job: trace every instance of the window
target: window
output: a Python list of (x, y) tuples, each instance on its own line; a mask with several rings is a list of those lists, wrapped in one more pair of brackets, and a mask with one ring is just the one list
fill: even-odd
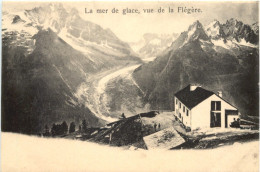
[(181, 108), (181, 103), (179, 103), (179, 108)]
[(185, 106), (183, 106), (183, 111), (185, 114)]
[(179, 118), (181, 118), (181, 113), (179, 113)]
[(187, 108), (186, 113), (186, 115), (189, 116), (189, 110)]
[(212, 101), (211, 104), (211, 110), (214, 111), (220, 111), (221, 109), (221, 102), (219, 101)]
[(176, 106), (178, 104), (178, 100), (176, 98)]

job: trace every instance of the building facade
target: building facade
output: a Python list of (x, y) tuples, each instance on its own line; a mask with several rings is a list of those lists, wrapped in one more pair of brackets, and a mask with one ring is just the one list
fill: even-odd
[(190, 128), (192, 130), (199, 128), (219, 127), (224, 128), (228, 128), (232, 122), (238, 118), (238, 109), (226, 101), (222, 97), (222, 91), (215, 95), (215, 93), (202, 88), (199, 86), (192, 85), (188, 85), (188, 86), (176, 93), (174, 98), (175, 108), (175, 116), (183, 123), (186, 128)]

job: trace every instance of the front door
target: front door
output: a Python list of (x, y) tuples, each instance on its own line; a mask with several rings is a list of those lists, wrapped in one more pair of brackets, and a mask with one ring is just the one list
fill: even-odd
[(221, 127), (221, 113), (219, 113), (211, 112), (211, 113), (210, 127)]
[(214, 119), (216, 119), (215, 123), (215, 127), (221, 127), (221, 113), (215, 113), (216, 118)]

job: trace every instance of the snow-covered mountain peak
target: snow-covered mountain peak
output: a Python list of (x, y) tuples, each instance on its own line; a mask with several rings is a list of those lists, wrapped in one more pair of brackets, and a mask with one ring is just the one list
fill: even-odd
[(145, 33), (141, 39), (137, 42), (131, 42), (130, 44), (132, 48), (133, 49), (137, 52), (138, 52), (145, 62), (150, 62), (148, 61), (154, 60), (155, 57), (159, 55), (162, 51), (170, 46), (173, 40), (174, 41), (177, 37), (179, 35), (175, 33), (171, 34), (153, 33)]
[(65, 26), (68, 15), (69, 15), (65, 9), (62, 4), (58, 3), (50, 3), (50, 4), (38, 7), (36, 7), (31, 10), (26, 10), (26, 14), (30, 20), (36, 23), (44, 28), (48, 28), (49, 27), (58, 33), (59, 33), (61, 29)]
[(207, 35), (211, 38), (216, 39), (220, 38), (223, 34), (222, 26), (221, 25), (219, 21), (217, 20), (215, 20), (212, 22), (207, 26), (206, 27), (206, 31)]
[(228, 20), (227, 20), (226, 24), (230, 25), (235, 26), (239, 24), (244, 24), (242, 22), (237, 20), (237, 19), (232, 18)]
[(18, 15), (15, 15), (13, 19), (12, 24), (21, 23), (19, 22), (24, 23), (25, 23), (25, 21), (21, 19), (22, 18)]
[(244, 23), (235, 19), (232, 18), (228, 20), (227, 21), (224, 25), (223, 23), (223, 30), (226, 39), (231, 40), (235, 39), (237, 42), (241, 42), (242, 38), (243, 39), (247, 42), (254, 44), (258, 44), (258, 37), (257, 35), (252, 28), (248, 24), (244, 24)]
[[(12, 12), (7, 12), (3, 13), (2, 28), (3, 37), (10, 38), (14, 34), (9, 32), (15, 32), (16, 39), (9, 39), (14, 43), (12, 44), (27, 47), (31, 53), (35, 46), (30, 46), (34, 44), (32, 36), (36, 34), (42, 30), (48, 31), (49, 28), (62, 38), (62, 39), (73, 47), (89, 57), (93, 55), (99, 53), (114, 56), (121, 57), (125, 57), (133, 53), (133, 52), (129, 45), (122, 41), (109, 29), (104, 29), (100, 26), (92, 22), (83, 20), (79, 15), (78, 10), (74, 8), (70, 9), (65, 9), (61, 3), (52, 3), (46, 4), (31, 9)], [(24, 34), (28, 35), (25, 39)]]
[(205, 27), (198, 21), (194, 22), (193, 24), (189, 26), (187, 31), (181, 33), (179, 37), (173, 42), (171, 46), (167, 51), (175, 51), (176, 49), (180, 49), (185, 46), (191, 44), (189, 43), (195, 42), (194, 46), (198, 40), (201, 47), (206, 51), (210, 50), (212, 47), (216, 51), (222, 51), (224, 47), (224, 49), (228, 50), (235, 51), (242, 47), (247, 47), (254, 48), (258, 47), (258, 35), (254, 32), (257, 32), (258, 26), (259, 25), (255, 24), (255, 29), (252, 29), (251, 26), (242, 23), (242, 22), (235, 19), (229, 19), (225, 24), (221, 24), (218, 20), (215, 20)]
[(188, 31), (192, 31), (191, 30), (203, 28), (202, 24), (197, 20), (198, 21), (196, 21), (191, 25), (189, 26)]
[(191, 25), (189, 27), (187, 33), (187, 38), (185, 42), (188, 42), (193, 41), (198, 39), (207, 40), (208, 40), (208, 36), (206, 34), (202, 24), (197, 20), (198, 21), (196, 21)]
[(214, 19), (211, 23), (206, 26), (206, 29), (211, 28), (215, 28), (220, 27), (221, 24), (220, 23), (218, 20)]
[(59, 11), (60, 10), (64, 11), (65, 9), (61, 3), (50, 3), (48, 6), (50, 7), (52, 11)]
[(27, 49), (28, 54), (32, 52), (35, 46), (34, 44), (35, 42), (32, 38), (32, 36), (38, 32), (38, 30), (36, 26), (28, 19), (24, 13), (25, 12), (18, 12), (14, 14), (6, 12), (2, 14), (2, 38), (6, 41), (2, 41), (3, 45), (7, 45), (6, 44), (15, 46), (24, 47)]

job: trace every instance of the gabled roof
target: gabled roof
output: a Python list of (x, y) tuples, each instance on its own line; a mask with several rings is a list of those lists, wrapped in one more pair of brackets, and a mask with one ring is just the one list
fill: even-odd
[(184, 88), (176, 93), (175, 96), (176, 97), (187, 107), (190, 109), (191, 109), (209, 97), (214, 94), (212, 91), (209, 91), (200, 87), (197, 87), (195, 90), (191, 91), (190, 90), (190, 86), (192, 85), (189, 85)]

